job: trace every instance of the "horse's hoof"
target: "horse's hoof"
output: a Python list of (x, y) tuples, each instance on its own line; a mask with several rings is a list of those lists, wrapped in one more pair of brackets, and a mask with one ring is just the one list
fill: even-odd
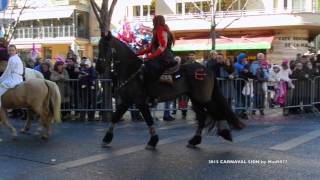
[(41, 139), (44, 140), (48, 140), (49, 136), (47, 135), (41, 135)]
[(186, 147), (193, 149), (197, 148), (196, 147), (195, 145), (191, 144), (187, 144)]
[(194, 146), (194, 147), (199, 144), (201, 143), (202, 137), (198, 135), (195, 135), (192, 139), (188, 141), (188, 145)]
[(27, 134), (27, 132), (30, 130), (26, 128), (22, 128), (20, 131), (20, 133)]
[(109, 143), (107, 143), (103, 142), (102, 145), (103, 148), (109, 148), (110, 147)]
[(144, 148), (147, 150), (155, 151), (156, 149), (154, 146), (148, 145)]
[(12, 140), (15, 141), (18, 139), (17, 136), (12, 136)]
[(224, 139), (231, 142), (233, 141), (232, 136), (230, 130), (225, 129), (223, 130), (222, 130), (218, 132), (218, 136), (220, 136)]
[(111, 143), (111, 142), (113, 138), (113, 133), (109, 132), (108, 131), (103, 139), (103, 143), (107, 145), (110, 143)]
[(148, 143), (146, 148), (148, 148), (150, 145), (150, 149), (151, 147), (155, 149), (156, 146), (159, 140), (159, 139), (158, 135), (155, 135), (151, 136), (151, 137)]

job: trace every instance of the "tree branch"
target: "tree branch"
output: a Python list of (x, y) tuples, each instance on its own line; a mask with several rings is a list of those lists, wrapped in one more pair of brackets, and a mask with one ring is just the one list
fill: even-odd
[(113, 12), (116, 4), (117, 2), (117, 0), (113, 0), (111, 5), (110, 8), (109, 13), (110, 21), (112, 18)]
[(94, 0), (90, 0), (91, 3), (93, 7), (95, 7), (98, 12), (101, 13), (101, 10)]
[(234, 23), (234, 22), (238, 20), (242, 17), (243, 17), (243, 11), (246, 7), (249, 0), (246, 0), (245, 4), (244, 5), (241, 10), (241, 14), (240, 17), (239, 17), (235, 19), (222, 29), (222, 32), (224, 30)]
[(25, 0), (24, 4), (20, 11), (18, 16), (17, 19), (12, 27), (11, 26), (12, 32), (9, 34), (8, 35), (9, 40), (8, 38), (7, 41), (9, 44), (10, 42), (11, 41), (13, 37), (15, 32), (16, 32), (16, 28), (19, 22), (20, 22), (20, 18), (23, 12), (27, 7), (26, 5), (28, 1), (29, 0)]
[(94, 0), (90, 0), (91, 5), (95, 15), (100, 26), (101, 22), (102, 24), (100, 15), (101, 13), (101, 9), (99, 9), (99, 8), (95, 1)]
[[(234, 0), (228, 7), (225, 12), (226, 13), (230, 12), (229, 11), (235, 3), (239, 1), (240, 0)], [(216, 24), (217, 26), (222, 20), (222, 19)]]

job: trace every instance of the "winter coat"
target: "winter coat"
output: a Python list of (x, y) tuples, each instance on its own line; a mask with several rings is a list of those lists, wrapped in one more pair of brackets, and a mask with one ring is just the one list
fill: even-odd
[(67, 71), (65, 70), (60, 74), (59, 72), (55, 71), (52, 72), (50, 78), (50, 80), (56, 82), (59, 88), (61, 96), (61, 101), (62, 103), (66, 103), (70, 102), (70, 88), (67, 80), (69, 80), (69, 76)]

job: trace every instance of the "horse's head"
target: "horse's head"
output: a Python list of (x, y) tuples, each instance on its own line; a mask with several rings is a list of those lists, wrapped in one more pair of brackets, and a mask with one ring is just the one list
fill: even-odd
[(99, 57), (96, 63), (96, 70), (100, 73), (104, 73), (107, 69), (108, 67), (112, 67), (114, 71), (118, 74), (121, 73), (125, 75), (126, 75), (137, 69), (137, 65), (141, 64), (134, 52), (124, 43), (112, 36), (111, 32), (108, 32), (108, 35), (101, 38), (99, 42)]
[(111, 63), (112, 55), (113, 57), (112, 50), (112, 41), (113, 37), (110, 32), (109, 31), (107, 36), (102, 36), (99, 42), (99, 53), (98, 58), (96, 64), (96, 68), (97, 72), (101, 74), (105, 72), (109, 66), (107, 66)]

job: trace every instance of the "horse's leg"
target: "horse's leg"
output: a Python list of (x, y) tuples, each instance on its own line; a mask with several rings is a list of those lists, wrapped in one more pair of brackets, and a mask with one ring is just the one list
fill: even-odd
[(32, 117), (33, 112), (33, 110), (32, 112), (29, 108), (27, 111), (27, 117), (26, 122), (24, 126), (20, 131), (22, 133), (26, 133), (30, 130), (32, 122), (33, 115)]
[(222, 106), (222, 104), (218, 104), (218, 103), (211, 100), (211, 101), (207, 103), (207, 108), (209, 112), (213, 119), (211, 119), (209, 124), (212, 126), (208, 128), (211, 129), (214, 127), (215, 123), (211, 123), (216, 120), (217, 120), (217, 127), (218, 131), (217, 134), (226, 140), (232, 142), (232, 136), (230, 128), (228, 123), (224, 116), (221, 114), (224, 113), (220, 111), (222, 111), (220, 106)]
[(119, 122), (119, 121), (123, 115), (128, 109), (130, 105), (130, 104), (122, 102), (118, 105), (115, 113), (113, 113), (111, 124), (105, 135), (103, 139), (103, 143), (102, 146), (106, 147), (112, 141), (113, 137), (113, 133), (115, 125)]
[(192, 139), (189, 140), (188, 143), (187, 147), (191, 148), (195, 148), (195, 146), (201, 143), (202, 137), (202, 132), (205, 126), (205, 122), (206, 120), (207, 114), (206, 110), (205, 110), (203, 105), (200, 104), (193, 101), (192, 102), (193, 110), (196, 114), (196, 119), (198, 122), (198, 126), (195, 134)]
[(12, 125), (7, 118), (5, 110), (2, 108), (0, 108), (0, 119), (5, 127), (9, 128), (11, 131), (13, 138), (16, 138), (17, 137), (17, 133), (16, 130)]
[(51, 118), (49, 118), (49, 115), (43, 115), (43, 113), (40, 117), (40, 122), (43, 128), (41, 132), (41, 134), (40, 134), (42, 139), (47, 140), (49, 137), (51, 131), (50, 126), (51, 122)]
[(146, 149), (150, 150), (154, 150), (159, 140), (159, 138), (157, 134), (156, 135), (156, 130), (154, 126), (154, 122), (149, 109), (148, 105), (144, 103), (145, 104), (141, 104), (137, 105), (138, 108), (142, 114), (145, 121), (149, 128), (149, 132), (151, 137), (146, 147)]

